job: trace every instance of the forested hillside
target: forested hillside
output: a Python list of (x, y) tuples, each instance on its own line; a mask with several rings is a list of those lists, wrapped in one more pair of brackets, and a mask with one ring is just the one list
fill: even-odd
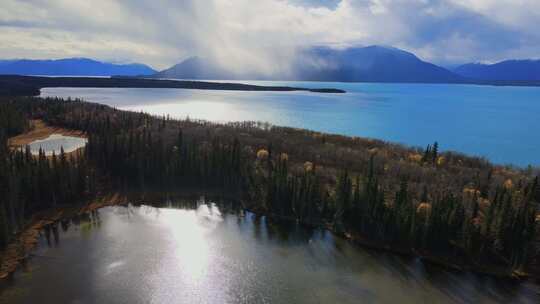
[[(534, 169), (522, 170), (492, 165), (485, 160), (450, 152), (440, 153), (436, 142), (425, 149), (410, 148), (375, 140), (326, 134), (253, 122), (218, 124), (204, 121), (178, 120), (118, 110), (102, 105), (75, 100), (5, 97), (0, 103), (0, 248), (4, 246), (35, 212), (55, 206), (79, 204), (86, 198), (95, 197), (114, 191), (168, 192), (195, 189), (216, 191), (237, 198), (241, 207), (263, 214), (295, 220), (308, 225), (324, 226), (362, 242), (403, 252), (440, 257), (461, 265), (497, 266), (504, 269), (537, 272), (540, 188), (537, 173)], [(29, 129), (29, 119), (39, 119), (51, 125), (86, 132), (89, 140), (84, 150), (69, 154), (31, 156), (29, 149), (8, 149), (7, 139)]]

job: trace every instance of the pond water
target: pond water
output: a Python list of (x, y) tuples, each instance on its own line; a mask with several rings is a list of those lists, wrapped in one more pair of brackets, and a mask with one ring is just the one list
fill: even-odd
[(53, 152), (58, 156), (61, 152), (62, 147), (65, 153), (73, 152), (74, 151), (85, 146), (88, 140), (85, 138), (69, 136), (65, 136), (60, 134), (52, 134), (44, 139), (32, 141), (29, 145), (32, 154), (38, 155), (40, 148), (48, 156), (53, 154)]
[(220, 210), (216, 205), (199, 203), (193, 207), (185, 209), (148, 207), (108, 207), (100, 210), (99, 215), (75, 221), (64, 232), (61, 228), (57, 242), (51, 237), (49, 246), (42, 236), (26, 271), (17, 273), (13, 282), (0, 291), (0, 302), (7, 303), (223, 303), (540, 303), (540, 297), (533, 285), (515, 283), (467, 273), (453, 273), (434, 266), (427, 266), (415, 259), (409, 259), (355, 247), (323, 230), (310, 230), (291, 223), (278, 223), (249, 214), (237, 215)]
[(250, 84), (279, 85), (314, 88), (330, 87), (347, 90), (347, 94), (326, 94), (306, 92), (257, 92), (166, 89), (70, 88), (42, 88), (42, 96), (78, 97), (127, 110), (142, 111), (158, 115), (170, 115), (177, 118), (189, 117), (223, 122), (252, 120), (269, 122), (276, 125), (290, 126), (346, 135), (369, 137), (423, 147), (438, 140), (442, 150), (453, 150), (486, 157), (497, 163), (525, 166), (530, 164), (540, 166), (540, 143), (534, 130), (540, 130), (540, 87), (505, 87), (447, 84), (406, 84), (350, 83), (242, 81)]

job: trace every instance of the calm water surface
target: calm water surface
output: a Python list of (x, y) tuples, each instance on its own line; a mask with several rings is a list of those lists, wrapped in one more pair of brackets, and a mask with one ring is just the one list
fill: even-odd
[(85, 146), (88, 140), (84, 138), (70, 136), (66, 136), (59, 134), (53, 134), (48, 137), (44, 139), (32, 141), (29, 145), (32, 154), (37, 155), (40, 149), (47, 155), (53, 155), (53, 151), (58, 156), (61, 152), (62, 147), (66, 153), (72, 152), (76, 150)]
[(540, 299), (533, 285), (517, 284), (469, 274), (450, 273), (438, 268), (427, 267), (414, 259), (407, 259), (354, 247), (324, 231), (304, 229), (296, 225), (271, 223), (264, 218), (257, 218), (250, 214), (239, 216), (220, 211), (214, 204), (200, 204), (192, 209), (155, 208), (147, 206), (135, 207), (109, 207), (99, 211), (99, 218), (82, 220), (62, 231), (57, 243), (51, 237), (51, 246), (42, 238), (27, 271), (17, 274), (13, 283), (0, 291), (0, 302), (9, 303), (281, 303), (539, 303)]
[(389, 84), (243, 81), (255, 84), (297, 86), (314, 88), (331, 87), (347, 90), (347, 94), (322, 94), (306, 92), (252, 92), (163, 89), (69, 88), (50, 88), (42, 90), (42, 96), (82, 97), (87, 100), (106, 104), (122, 109), (147, 112), (160, 115), (170, 115), (177, 118), (190, 117), (222, 122), (252, 120), (269, 122), (273, 124), (304, 128), (333, 133), (376, 138), (423, 147), (437, 140), (443, 150), (454, 150), (485, 157), (497, 163), (509, 163), (521, 166), (540, 165), (540, 142), (535, 131), (540, 130), (540, 87), (506, 87), (434, 84)]

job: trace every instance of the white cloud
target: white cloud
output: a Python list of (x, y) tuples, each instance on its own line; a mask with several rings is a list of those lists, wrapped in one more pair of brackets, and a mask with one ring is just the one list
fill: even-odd
[(540, 17), (540, 1), (534, 0), (313, 0), (189, 0), (182, 1), (164, 0), (147, 1), (141, 0), (122, 1), (98, 0), (30, 0), (24, 1), (2, 0), (0, 15), (0, 58), (57, 58), (73, 56), (85, 56), (104, 60), (145, 62), (157, 68), (165, 68), (189, 56), (197, 55), (212, 58), (230, 68), (271, 73), (287, 69), (289, 60), (298, 48), (314, 45), (346, 46), (378, 44), (391, 45), (419, 53), (423, 58), (443, 63), (460, 61), (501, 59), (506, 56), (533, 57), (540, 52), (540, 36), (534, 28)]
[(482, 15), (492, 20), (518, 29), (531, 30), (530, 26), (537, 27), (540, 25), (540, 1), (536, 0), (450, 0), (452, 2)]

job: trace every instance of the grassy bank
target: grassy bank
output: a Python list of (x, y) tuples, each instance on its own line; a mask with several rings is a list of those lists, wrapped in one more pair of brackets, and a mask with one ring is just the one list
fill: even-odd
[(76, 130), (72, 130), (48, 125), (41, 120), (30, 120), (29, 131), (10, 138), (8, 140), (8, 146), (11, 148), (23, 148), (33, 142), (33, 141), (45, 139), (51, 135), (56, 134), (66, 136), (86, 138), (87, 137), (82, 131)]

